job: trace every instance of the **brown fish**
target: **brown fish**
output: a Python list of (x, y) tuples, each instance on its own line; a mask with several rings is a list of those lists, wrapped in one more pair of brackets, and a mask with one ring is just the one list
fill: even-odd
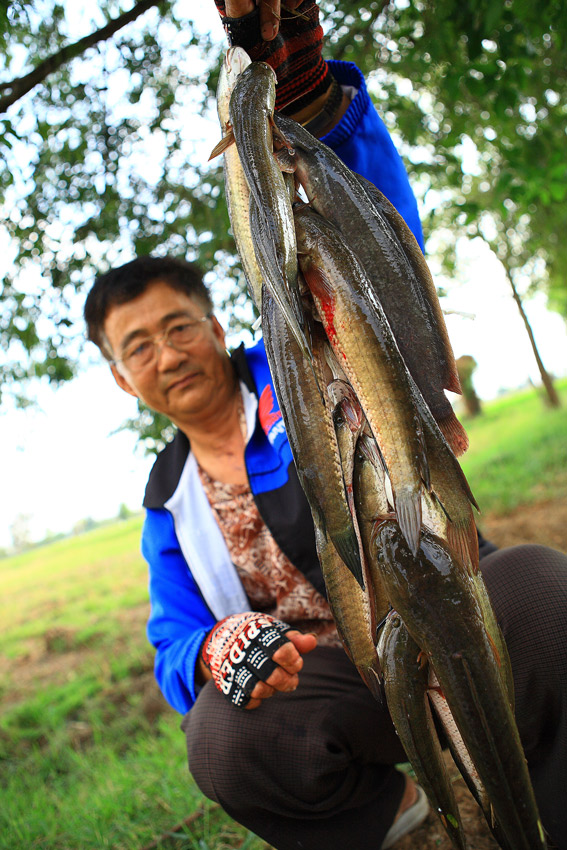
[(425, 791), (433, 809), (439, 817), (454, 847), (458, 850), (466, 850), (467, 845), (452, 784), (449, 778), (427, 696), (429, 670), (418, 646), (409, 634), (399, 614), (394, 610), (388, 617), (380, 633), (377, 650), (384, 681), (384, 685), (388, 707), (398, 734), (420, 785)]
[(408, 368), (456, 455), (463, 454), (468, 444), (468, 438), (443, 390), (461, 391), (455, 360), (431, 275), (413, 235), (403, 220), (376, 188), (374, 193), (369, 193), (365, 181), (349, 169), (334, 152), (291, 119), (276, 113), (274, 117), (277, 126), (294, 151), (290, 158), (296, 165), (296, 177), (303, 187), (312, 207), (337, 226), (365, 269), (394, 333), (399, 348)]
[(364, 582), (357, 537), (348, 502), (332, 417), (326, 407), (313, 370), (302, 355), (298, 345), (270, 290), (265, 285), (262, 294), (262, 319), (264, 342), (276, 393), (299, 478), (310, 506), (316, 527), (331, 540), (358, 583), (364, 588)]
[(336, 228), (306, 205), (294, 208), (300, 266), (332, 348), (358, 399), (387, 466), (394, 496), (395, 508), (402, 531), (413, 551), (418, 549), (421, 520), (421, 500), (422, 480), (428, 485), (428, 469), (422, 439), (421, 424), (412, 399), (411, 378), (400, 354), (385, 316), (361, 265)]
[(387, 520), (377, 527), (375, 552), (391, 604), (400, 615), (414, 640), (427, 655), (485, 791), (495, 818), (488, 825), (507, 850), (545, 850), (546, 843), (523, 751), (494, 644), (489, 635), (472, 577), (455, 559), (441, 538), (423, 529), (417, 555), (412, 554), (396, 523)]

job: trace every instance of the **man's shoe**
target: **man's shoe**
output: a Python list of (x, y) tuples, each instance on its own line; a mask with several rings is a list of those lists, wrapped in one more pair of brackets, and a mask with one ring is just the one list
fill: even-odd
[(420, 825), (427, 816), (429, 811), (429, 805), (426, 794), (420, 786), (416, 785), (418, 795), (416, 801), (401, 814), (398, 819), (394, 822), (384, 839), (381, 850), (387, 850), (394, 845), (397, 841)]

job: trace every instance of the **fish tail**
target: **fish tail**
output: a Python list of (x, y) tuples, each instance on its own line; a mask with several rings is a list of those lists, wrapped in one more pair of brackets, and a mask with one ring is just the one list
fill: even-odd
[(365, 590), (365, 584), (362, 564), (358, 542), (354, 528), (353, 527), (343, 532), (332, 534), (329, 532), (333, 543), (338, 553), (343, 561), (355, 578), (362, 589)]
[(453, 452), (457, 457), (463, 454), (467, 449), (469, 445), (469, 440), (466, 432), (463, 426), (457, 418), (452, 408), (448, 415), (437, 421), (439, 427)]
[(376, 658), (376, 664), (369, 667), (365, 667), (357, 666), (357, 669), (362, 679), (374, 697), (380, 704), (384, 704), (384, 694), (380, 677), (380, 668), (378, 660)]
[(449, 520), (447, 527), (447, 542), (450, 548), (465, 565), (475, 574), (478, 572), (479, 554), (478, 536), (473, 516), (471, 511), (467, 519), (457, 522), (453, 522)]
[(395, 508), (399, 526), (402, 533), (413, 555), (417, 554), (420, 544), (420, 536), (422, 517), (422, 510), (421, 493), (419, 489), (416, 490), (409, 490), (395, 494)]

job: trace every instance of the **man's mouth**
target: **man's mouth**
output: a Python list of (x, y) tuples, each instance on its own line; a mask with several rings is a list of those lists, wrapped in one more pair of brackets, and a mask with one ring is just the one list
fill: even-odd
[(198, 375), (198, 372), (192, 371), (184, 374), (173, 381), (168, 385), (167, 390), (168, 393), (173, 390), (182, 389), (190, 385), (195, 379)]

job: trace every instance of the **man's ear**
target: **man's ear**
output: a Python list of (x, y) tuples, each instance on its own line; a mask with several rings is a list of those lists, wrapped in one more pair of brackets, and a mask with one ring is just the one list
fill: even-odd
[(212, 330), (214, 335), (221, 344), (224, 349), (225, 347), (225, 331), (220, 323), (214, 314), (211, 317)]
[(139, 398), (138, 394), (132, 387), (124, 376), (120, 372), (117, 367), (113, 364), (111, 364), (110, 367), (115, 380), (119, 387), (126, 392), (134, 397)]

